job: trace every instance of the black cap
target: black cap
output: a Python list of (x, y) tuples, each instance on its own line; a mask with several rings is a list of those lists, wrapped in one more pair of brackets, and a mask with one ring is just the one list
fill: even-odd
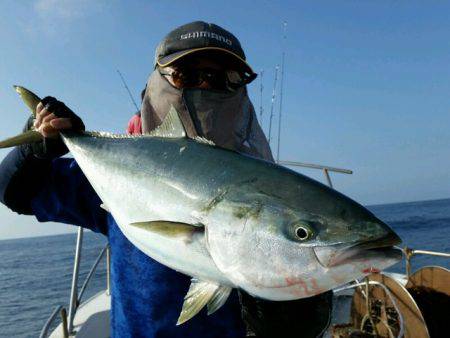
[(173, 30), (164, 38), (156, 49), (155, 64), (163, 67), (168, 66), (177, 60), (185, 56), (204, 51), (216, 51), (227, 54), (236, 60), (243, 70), (249, 74), (255, 74), (246, 61), (245, 54), (238, 39), (228, 31), (217, 25), (200, 21), (195, 21), (181, 26)]

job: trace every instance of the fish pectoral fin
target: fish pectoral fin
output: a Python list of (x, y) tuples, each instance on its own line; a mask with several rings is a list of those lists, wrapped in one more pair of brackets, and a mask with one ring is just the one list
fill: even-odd
[(189, 289), (185, 297), (181, 312), (176, 325), (182, 324), (198, 314), (205, 305), (208, 305), (208, 315), (219, 309), (225, 302), (231, 292), (231, 288), (214, 283), (200, 280), (193, 278)]
[(162, 123), (162, 124), (152, 131), (147, 134), (155, 137), (174, 138), (182, 138), (186, 137), (186, 132), (182, 122), (176, 109), (172, 104), (168, 113)]
[(140, 228), (144, 230), (158, 234), (162, 236), (172, 238), (177, 237), (189, 242), (192, 240), (192, 236), (197, 232), (204, 232), (204, 226), (199, 224), (193, 225), (185, 223), (166, 221), (149, 221), (147, 222), (138, 222), (132, 223), (129, 225)]

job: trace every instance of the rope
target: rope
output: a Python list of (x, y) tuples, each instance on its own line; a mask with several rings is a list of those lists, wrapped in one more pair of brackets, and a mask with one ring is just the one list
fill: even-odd
[[(399, 325), (400, 329), (397, 338), (399, 338), (403, 337), (404, 333), (404, 320), (402, 315), (396, 302), (389, 289), (383, 284), (379, 282), (375, 281), (369, 281), (367, 280), (366, 282), (353, 284), (352, 285), (344, 286), (340, 288), (334, 290), (335, 293), (341, 292), (346, 290), (351, 289), (362, 286), (366, 286), (367, 284), (372, 285), (376, 285), (382, 287), (390, 299), (398, 315), (399, 321)], [(368, 315), (366, 313), (366, 315), (363, 319)], [(368, 297), (365, 298), (368, 299)]]

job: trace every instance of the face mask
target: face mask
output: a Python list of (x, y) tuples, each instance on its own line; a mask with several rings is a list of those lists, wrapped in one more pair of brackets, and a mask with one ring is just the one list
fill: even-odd
[(233, 92), (192, 88), (178, 89), (172, 86), (158, 71), (154, 71), (151, 75), (148, 82), (141, 113), (143, 133), (148, 133), (161, 124), (172, 105), (177, 110), (189, 137), (201, 136), (214, 142), (217, 146), (273, 161), (267, 141), (257, 121), (253, 106), (249, 98), (245, 87), (240, 88)]

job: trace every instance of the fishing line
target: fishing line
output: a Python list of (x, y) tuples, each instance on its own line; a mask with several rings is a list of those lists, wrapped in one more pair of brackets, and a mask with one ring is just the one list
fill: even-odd
[(124, 86), (128, 93), (130, 98), (136, 109), (136, 111), (140, 111), (140, 110), (137, 105), (135, 100), (134, 99), (130, 90), (121, 72), (117, 69), (117, 73), (118, 73), (121, 79)]

